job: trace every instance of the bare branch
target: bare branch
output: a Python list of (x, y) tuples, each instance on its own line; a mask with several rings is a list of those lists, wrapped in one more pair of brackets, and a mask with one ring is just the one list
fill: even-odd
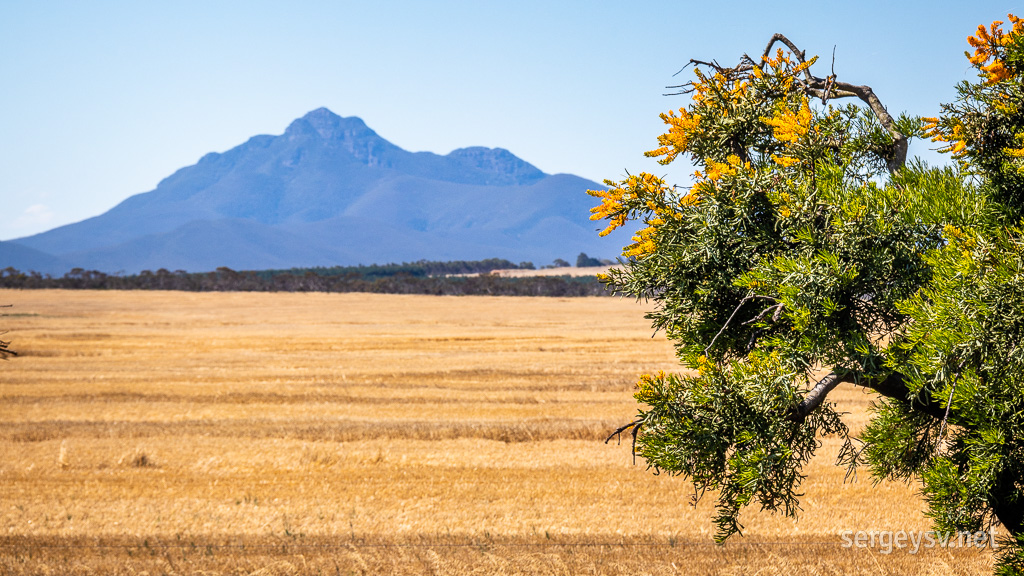
[[(908, 151), (908, 138), (897, 130), (896, 122), (869, 86), (837, 81), (834, 71), (834, 50), (833, 53), (833, 73), (825, 78), (813, 76), (810, 71), (810, 67), (805, 67), (801, 72), (803, 79), (796, 80), (806, 95), (820, 99), (824, 103), (831, 99), (855, 97), (866, 104), (892, 139), (892, 150), (886, 161), (888, 170), (893, 173), (905, 165)], [(712, 68), (717, 72), (732, 78), (749, 73), (755, 66), (763, 70), (768, 57), (776, 43), (784, 44), (801, 64), (806, 64), (806, 53), (800, 49), (784, 34), (775, 33), (769, 41), (759, 62), (754, 62), (749, 55), (743, 54), (739, 64), (730, 68), (724, 67), (717, 63), (691, 59), (683, 69), (691, 65)], [(667, 87), (681, 90), (665, 95), (681, 95), (693, 92), (693, 82), (685, 84)]]
[(942, 419), (938, 436), (937, 447), (942, 441), (944, 436), (947, 420), (950, 412), (954, 393), (966, 359), (961, 362), (957, 369), (951, 388), (944, 415)]
[(777, 321), (781, 314), (784, 304), (782, 303), (778, 303), (764, 309), (755, 317), (741, 324), (745, 325), (750, 324), (760, 320), (771, 311), (774, 310), (774, 314), (772, 315), (773, 321)]
[[(784, 35), (776, 32), (770, 40), (763, 53), (761, 66), (768, 57), (772, 48), (776, 42), (780, 42), (786, 45), (794, 56), (796, 56), (801, 64), (806, 63), (805, 52), (798, 49), (795, 44)], [(808, 67), (803, 70), (806, 82), (810, 83), (814, 78), (810, 73)]]
[(732, 313), (705, 349), (704, 354), (706, 355), (712, 347), (717, 339), (724, 331), (741, 307), (748, 301), (755, 298), (759, 298), (771, 300), (776, 300), (771, 297), (754, 294), (750, 293), (741, 300)]
[(836, 90), (829, 96), (833, 98), (856, 97), (868, 104), (874, 114), (893, 140), (893, 157), (887, 160), (887, 166), (890, 172), (894, 172), (905, 164), (908, 148), (908, 139), (896, 129), (896, 122), (874, 93), (870, 86), (865, 85), (860, 86), (838, 81), (815, 78), (810, 85), (811, 94), (820, 98), (824, 96), (826, 90)]
[(855, 372), (832, 372), (821, 379), (808, 393), (802, 402), (796, 406), (790, 415), (790, 419), (801, 422), (823, 403), (829, 393), (840, 383), (850, 383), (873, 390), (883, 396), (910, 403), (910, 409), (930, 415), (937, 419), (943, 418), (945, 414), (943, 409), (931, 399), (930, 394), (925, 393), (923, 398), (911, 398), (911, 392), (907, 386), (903, 375), (895, 372), (881, 379), (868, 377)]
[(613, 432), (606, 438), (605, 443), (606, 444), (614, 437), (618, 436), (621, 442), (621, 433), (631, 428), (632, 442), (631, 450), (633, 458), (633, 463), (635, 466), (636, 460), (636, 445), (638, 432), (643, 424), (643, 420), (639, 419), (620, 427)]
[(796, 408), (792, 418), (802, 422), (808, 415), (821, 405), (830, 392), (843, 381), (843, 377), (833, 372), (818, 381), (818, 382), (805, 397), (804, 399)]
[(722, 334), (740, 308), (748, 301), (754, 297), (754, 294), (749, 294), (741, 300), (732, 313), (713, 338), (709, 344), (704, 350), (704, 355), (706, 356), (708, 352), (713, 346), (718, 337)]
[(642, 420), (639, 419), (619, 427), (608, 436), (604, 442), (606, 444), (613, 438), (617, 436), (621, 437), (621, 433), (632, 428), (636, 428), (642, 425)]

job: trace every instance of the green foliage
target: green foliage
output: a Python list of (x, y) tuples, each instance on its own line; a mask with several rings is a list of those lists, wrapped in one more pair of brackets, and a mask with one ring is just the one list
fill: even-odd
[[(738, 518), (741, 508), (757, 500), (763, 509), (795, 515), (798, 509), (799, 486), (805, 475), (800, 471), (820, 444), (819, 435), (847, 435), (847, 429), (831, 405), (826, 405), (802, 421), (786, 417), (799, 401), (799, 393), (794, 384), (794, 374), (783, 366), (776, 355), (754, 354), (745, 362), (734, 362), (722, 367), (704, 362), (698, 377), (661, 374), (642, 378), (635, 398), (648, 407), (640, 411), (644, 429), (638, 441), (638, 454), (644, 457), (655, 470), (687, 476), (693, 480), (698, 497), (708, 490), (718, 491), (718, 504), (716, 540), (721, 541), (742, 528)], [(853, 448), (847, 443), (847, 454)]]
[(995, 572), (996, 576), (1018, 576), (1024, 572), (1024, 536), (1017, 535), (1000, 542), (1001, 549), (997, 556), (997, 566)]
[(864, 442), (864, 456), (870, 467), (872, 474), (877, 478), (887, 478), (899, 480), (908, 480), (919, 474), (932, 458), (935, 447), (939, 439), (941, 423), (930, 415), (914, 411), (905, 401), (881, 398), (871, 406), (875, 415), (859, 439)]
[(576, 262), (576, 267), (586, 267), (607, 266), (612, 263), (609, 261), (603, 261), (597, 258), (590, 257), (585, 253), (581, 252), (578, 256)]
[[(680, 361), (693, 375), (644, 375), (639, 382), (638, 451), (653, 469), (692, 479), (698, 499), (707, 490), (717, 490), (717, 540), (740, 531), (739, 511), (749, 504), (795, 516), (803, 468), (823, 435), (838, 435), (846, 441), (841, 464), (867, 465), (876, 479), (920, 479), (929, 517), (940, 531), (974, 531), (999, 521), (1014, 535), (1001, 566), (1020, 566), (1019, 542), (1024, 531), (1024, 37), (1024, 22), (1012, 17), (1013, 29), (1004, 32), (999, 21), (970, 39), (981, 81), (959, 86), (959, 98), (937, 118), (891, 117), (869, 88), (811, 74), (811, 65), (784, 36), (773, 37), (795, 51), (744, 59), (734, 68), (694, 61), (697, 78), (681, 88), (692, 97), (688, 106), (662, 116), (668, 128), (650, 155), (667, 164), (683, 154), (697, 167), (692, 188), (671, 187), (651, 174), (632, 175), (591, 194), (601, 199), (592, 218), (609, 220), (604, 234), (631, 219), (646, 225), (623, 250), (628, 265), (605, 280), (616, 292), (655, 302), (650, 321), (675, 343)], [(879, 393), (855, 458), (846, 427), (825, 397), (839, 382), (864, 386)], [(956, 161), (952, 167), (933, 168), (915, 160), (904, 163), (907, 140), (923, 135), (943, 143)], [(856, 97), (861, 104), (835, 105), (844, 97)]]

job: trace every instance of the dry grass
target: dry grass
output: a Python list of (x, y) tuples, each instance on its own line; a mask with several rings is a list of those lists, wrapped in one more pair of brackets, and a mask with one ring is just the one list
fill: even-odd
[[(602, 444), (603, 436), (635, 414), (630, 388), (638, 373), (675, 367), (671, 347), (661, 336), (652, 340), (640, 305), (616, 299), (554, 299), (298, 294), (0, 291), (0, 302), (16, 305), (0, 318), (20, 355), (0, 364), (0, 574), (297, 574), (302, 573), (585, 574), (986, 574), (992, 569), (989, 551), (933, 548), (916, 553), (842, 549), (840, 530), (927, 530), (914, 486), (861, 481), (843, 484), (843, 472), (830, 464), (837, 447), (828, 443), (811, 467), (799, 522), (752, 511), (746, 515), (746, 536), (717, 547), (711, 543), (710, 500), (693, 509), (688, 484), (632, 465), (628, 445)], [(840, 397), (854, 424), (863, 423), (870, 396), (847, 389)]]

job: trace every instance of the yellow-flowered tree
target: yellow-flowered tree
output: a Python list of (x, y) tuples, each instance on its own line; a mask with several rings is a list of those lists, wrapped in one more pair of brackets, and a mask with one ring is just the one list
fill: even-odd
[[(876, 478), (920, 480), (928, 514), (940, 531), (981, 530), (1000, 523), (1009, 533), (999, 570), (1015, 574), (1024, 564), (1024, 296), (1024, 23), (1012, 17), (982, 28), (969, 38), (980, 80), (958, 86), (959, 97), (936, 118), (892, 117), (869, 87), (814, 73), (814, 62), (783, 35), (774, 35), (763, 52), (729, 67), (691, 60), (696, 78), (678, 87), (690, 103), (662, 116), (667, 129), (649, 155), (667, 164), (684, 155), (697, 167), (692, 187), (676, 187), (649, 173), (634, 175), (591, 194), (601, 199), (592, 218), (608, 220), (603, 235), (633, 219), (645, 225), (623, 251), (625, 266), (603, 278), (614, 291), (656, 303), (649, 320), (675, 343), (684, 372), (641, 376), (637, 385), (638, 417), (619, 431), (633, 431), (636, 452), (655, 470), (689, 477), (700, 493), (715, 491), (717, 536), (720, 541), (740, 531), (740, 510), (750, 504), (795, 516), (804, 467), (826, 435), (842, 439), (841, 466), (867, 466)], [(854, 439), (827, 395), (840, 385), (859, 386), (875, 392), (870, 425)], [(949, 166), (936, 168), (906, 157), (910, 138), (931, 138), (953, 156)]]

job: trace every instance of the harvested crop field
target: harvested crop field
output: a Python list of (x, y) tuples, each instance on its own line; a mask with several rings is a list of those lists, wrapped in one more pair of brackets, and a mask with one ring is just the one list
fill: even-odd
[[(628, 442), (604, 444), (605, 436), (636, 413), (631, 390), (638, 373), (675, 368), (671, 346), (661, 334), (652, 339), (642, 304), (611, 298), (560, 299), (329, 294), (40, 291), (0, 291), (0, 326), (19, 355), (0, 364), (0, 574), (796, 574), (986, 574), (992, 570), (991, 550), (972, 548), (899, 549), (843, 548), (842, 530), (927, 531), (915, 485), (872, 483), (863, 470), (859, 481), (843, 484), (844, 471), (831, 465), (839, 446), (828, 440), (810, 467), (799, 521), (748, 511), (745, 535), (718, 547), (711, 542), (713, 497), (691, 507), (692, 486), (678, 478), (653, 475), (631, 457)], [(863, 425), (870, 396), (854, 389), (838, 395), (854, 426)]]

